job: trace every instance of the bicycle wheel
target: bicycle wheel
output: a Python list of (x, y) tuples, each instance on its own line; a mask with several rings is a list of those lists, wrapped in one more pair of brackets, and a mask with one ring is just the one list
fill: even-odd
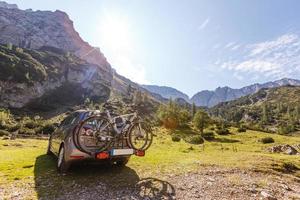
[(104, 117), (100, 116), (92, 116), (81, 122), (76, 132), (77, 132), (75, 138), (75, 145), (77, 145), (79, 149), (80, 150), (86, 153), (91, 153), (100, 152), (105, 150), (109, 147), (113, 140), (114, 136), (112, 130), (111, 125), (108, 119)]
[(153, 139), (153, 135), (151, 129), (146, 123), (142, 122), (138, 122), (138, 123), (133, 124), (128, 131), (129, 133), (128, 135), (129, 143), (133, 149), (138, 150), (147, 150), (150, 146), (152, 143)]

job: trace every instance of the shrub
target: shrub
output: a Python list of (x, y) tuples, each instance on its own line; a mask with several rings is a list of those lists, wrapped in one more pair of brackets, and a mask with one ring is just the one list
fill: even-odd
[(197, 136), (193, 136), (190, 141), (192, 144), (203, 144), (204, 143), (204, 139), (199, 135), (195, 135)]
[(26, 121), (24, 125), (26, 128), (33, 129), (39, 126), (40, 125), (37, 121), (31, 120), (27, 120), (29, 121)]
[(172, 135), (172, 141), (177, 142), (179, 142), (181, 140), (180, 136), (176, 135)]
[(23, 127), (21, 128), (20, 128), (18, 133), (20, 134), (29, 135), (35, 135), (36, 133), (34, 129), (31, 129)]
[(215, 129), (215, 127), (213, 126), (209, 128), (209, 130), (214, 131)]
[(296, 170), (299, 170), (299, 168), (295, 165), (293, 163), (287, 162), (289, 163), (285, 162), (282, 164), (282, 166), (283, 170), (288, 172), (292, 172)]
[(213, 140), (214, 138), (214, 132), (204, 132), (204, 133), (200, 135), (206, 140)]
[(263, 144), (270, 143), (274, 143), (274, 139), (271, 137), (266, 137), (264, 138), (263, 138), (259, 141), (262, 142)]
[(230, 133), (230, 131), (228, 129), (224, 128), (223, 129), (219, 129), (215, 132), (219, 135), (229, 135)]
[(9, 132), (5, 130), (0, 130), (0, 136), (8, 136), (9, 134)]
[(53, 124), (48, 123), (50, 124), (46, 124), (40, 129), (40, 133), (41, 132), (44, 134), (51, 134), (56, 128), (57, 127)]
[(240, 133), (243, 132), (246, 132), (246, 128), (242, 127), (240, 127), (236, 130)]
[(20, 125), (18, 124), (10, 124), (6, 125), (5, 131), (6, 130), (10, 132), (14, 132), (17, 131), (20, 127)]
[(288, 124), (284, 125), (280, 125), (278, 128), (278, 133), (281, 134), (288, 134), (295, 131), (295, 126), (294, 126), (291, 124)]

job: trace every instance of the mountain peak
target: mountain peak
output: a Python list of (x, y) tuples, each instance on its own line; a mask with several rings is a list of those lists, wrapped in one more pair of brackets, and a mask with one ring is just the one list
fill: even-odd
[(195, 94), (191, 99), (192, 102), (196, 102), (194, 103), (199, 106), (204, 106), (211, 107), (218, 104), (219, 103), (233, 100), (246, 95), (252, 94), (263, 88), (272, 88), (289, 85), (299, 86), (300, 84), (300, 80), (288, 78), (284, 78), (282, 79), (268, 82), (260, 84), (261, 83), (257, 83), (247, 86), (243, 87), (239, 89), (233, 89), (227, 86), (223, 87), (219, 87), (217, 88), (213, 91), (208, 92), (206, 91), (202, 91)]
[(188, 95), (174, 88), (166, 86), (148, 85), (142, 85), (142, 87), (151, 92), (154, 93), (158, 94), (167, 99), (171, 99), (170, 98), (174, 99), (181, 98), (188, 102), (189, 102), (189, 98)]
[(0, 8), (13, 9), (18, 9), (18, 6), (15, 4), (11, 4), (7, 3), (4, 1), (0, 1)]

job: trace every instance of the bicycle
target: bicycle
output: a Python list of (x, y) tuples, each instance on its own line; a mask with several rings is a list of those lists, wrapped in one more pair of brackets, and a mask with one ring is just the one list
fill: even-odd
[[(99, 113), (89, 117), (81, 122), (77, 130), (77, 136), (75, 140), (75, 145), (78, 146), (81, 151), (91, 154), (101, 152), (109, 149), (112, 143), (125, 138), (129, 147), (135, 150), (140, 150), (144, 151), (148, 149), (152, 143), (153, 139), (151, 128), (144, 122), (139, 118), (136, 112), (128, 114), (113, 117), (109, 110), (105, 110), (105, 113)], [(86, 135), (91, 136), (92, 139), (96, 141), (97, 148), (92, 149), (85, 146), (81, 140), (81, 135)]]

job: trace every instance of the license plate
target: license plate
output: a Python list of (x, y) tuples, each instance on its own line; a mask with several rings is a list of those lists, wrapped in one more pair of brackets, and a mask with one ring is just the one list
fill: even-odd
[(113, 149), (111, 152), (112, 157), (113, 156), (122, 155), (132, 155), (134, 153), (133, 149)]
[(90, 147), (93, 146), (96, 146), (96, 142), (94, 138), (86, 137), (85, 136), (84, 141), (85, 146), (89, 147), (88, 146)]

